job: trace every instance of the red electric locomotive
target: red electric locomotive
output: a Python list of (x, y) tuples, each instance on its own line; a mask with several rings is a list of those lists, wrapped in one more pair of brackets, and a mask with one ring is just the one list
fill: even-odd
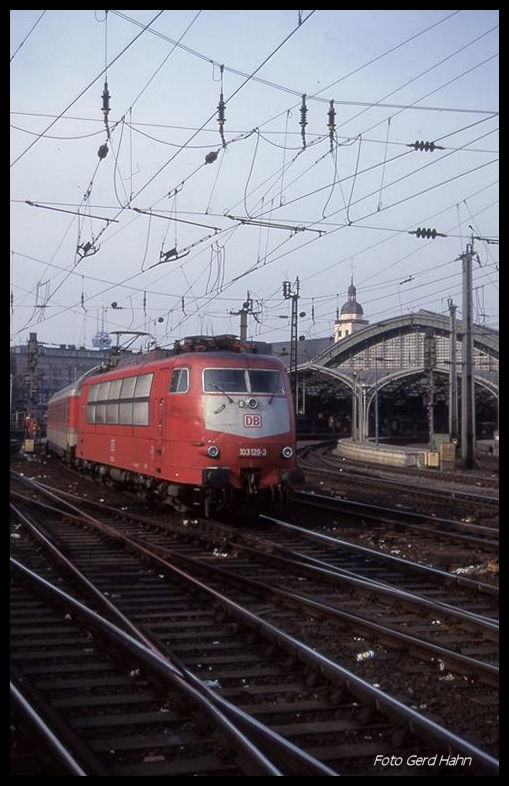
[(62, 453), (61, 437), (55, 439), (54, 418), (59, 402), (80, 392), (76, 442), (63, 449), (76, 465), (92, 470), (113, 481), (153, 492), (162, 500), (183, 511), (199, 505), (207, 516), (213, 510), (232, 505), (240, 498), (261, 501), (283, 498), (288, 486), (298, 485), (303, 477), (295, 465), (295, 421), (288, 377), (283, 363), (278, 358), (253, 352), (255, 345), (246, 345), (230, 336), (212, 338), (196, 337), (184, 340), (171, 355), (162, 359), (146, 359), (83, 377), (71, 390), (65, 389), (50, 399), (48, 421), (48, 447)]

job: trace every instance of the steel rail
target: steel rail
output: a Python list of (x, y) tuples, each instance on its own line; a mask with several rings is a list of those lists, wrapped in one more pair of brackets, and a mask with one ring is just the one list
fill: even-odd
[(452, 501), (463, 506), (467, 503), (475, 503), (490, 509), (498, 505), (499, 501), (496, 496), (463, 491), (458, 488), (450, 489), (433, 488), (426, 485), (417, 485), (410, 479), (391, 479), (372, 475), (368, 473), (339, 467), (331, 469), (331, 463), (322, 461), (325, 466), (320, 466), (320, 462), (316, 461), (312, 463), (306, 462), (301, 459), (299, 465), (307, 475), (317, 475), (321, 478), (326, 477), (332, 481), (336, 480), (341, 481), (346, 479), (360, 487), (371, 487), (382, 484), (398, 489), (402, 492), (410, 490), (413, 494), (423, 498), (423, 502), (441, 501), (445, 503)]
[(281, 527), (302, 535), (308, 538), (324, 542), (374, 558), (384, 561), (388, 564), (396, 565), (400, 568), (410, 569), (415, 572), (433, 576), (445, 583), (454, 584), (484, 592), (498, 597), (498, 589), (490, 585), (452, 574), (434, 567), (403, 559), (394, 555), (388, 554), (338, 538), (309, 530), (274, 517), (262, 514), (260, 518), (271, 522)]
[[(188, 669), (173, 661), (148, 638), (106, 597), (87, 578), (46, 536), (22, 511), (11, 505), (14, 512), (32, 534), (74, 578), (78, 580), (84, 589), (105, 612), (113, 617), (117, 625), (139, 639), (146, 647), (159, 657), (166, 661), (175, 674), (182, 676), (204, 695), (208, 701), (214, 704), (246, 734), (255, 740), (257, 745), (271, 755), (278, 766), (285, 771), (280, 774), (322, 776), (338, 774), (329, 768), (229, 702), (216, 694)], [(30, 504), (41, 506), (50, 511), (62, 514), (60, 509), (43, 504), (29, 499)], [(72, 515), (73, 520), (83, 521), (78, 515)]]
[(84, 776), (88, 775), (77, 762), (65, 745), (47, 724), (41, 716), (25, 697), (20, 688), (10, 681), (10, 697), (17, 710), (37, 736), (41, 738), (43, 742), (49, 749), (66, 771), (66, 775), (80, 776)]
[[(307, 505), (325, 508), (337, 512), (344, 512), (350, 515), (362, 516), (368, 518), (373, 518), (382, 523), (389, 524), (411, 528), (419, 526), (425, 522), (430, 522), (438, 535), (454, 537), (459, 540), (476, 543), (482, 545), (498, 545), (498, 528), (488, 527), (481, 525), (447, 519), (397, 508), (390, 508), (354, 500), (338, 498), (307, 491), (298, 490), (293, 493), (297, 499)], [(489, 536), (496, 536), (492, 540), (461, 533), (477, 533)], [(381, 514), (388, 514), (388, 518), (382, 518)], [(417, 519), (415, 523), (407, 519)], [(391, 519), (390, 515), (396, 517)]]
[[(297, 659), (307, 663), (334, 683), (344, 687), (380, 712), (401, 724), (412, 733), (436, 744), (441, 749), (460, 751), (463, 755), (470, 756), (483, 771), (490, 774), (498, 774), (498, 762), (495, 758), (394, 698), (368, 683), (348, 670), (312, 649), (312, 648), (267, 622), (254, 613), (244, 608), (220, 592), (208, 586), (177, 566), (156, 555), (132, 538), (94, 519), (86, 513), (83, 517), (97, 528), (109, 533), (114, 538), (132, 546), (153, 559), (162, 567), (174, 573), (210, 595), (250, 626), (261, 631), (285, 649), (292, 651)], [(73, 509), (78, 510), (69, 503), (64, 503)], [(55, 497), (54, 493), (45, 491), (50, 496)], [(37, 486), (37, 482), (31, 481)]]
[[(272, 540), (243, 532), (240, 541), (238, 532), (222, 524), (217, 526), (228, 531), (236, 545), (259, 556), (266, 556), (268, 545), (272, 558), (290, 567), (297, 567), (311, 571), (311, 575), (319, 575), (326, 578), (335, 578), (346, 581), (363, 589), (381, 592), (389, 597), (409, 602), (480, 626), (485, 630), (498, 634), (498, 621), (457, 607), (442, 601), (432, 600), (398, 588), (384, 581), (365, 577), (358, 573), (337, 567), (332, 564), (288, 548)], [(345, 545), (344, 541), (307, 530), (271, 517), (260, 516), (280, 525), (293, 528), (301, 534), (326, 538), (336, 545)], [(74, 514), (66, 512), (65, 516), (79, 522), (85, 514), (81, 510)], [(368, 552), (372, 555), (383, 558), (392, 558), (392, 555), (387, 555), (359, 546), (358, 548)], [(426, 569), (426, 566), (394, 558), (403, 564)], [(247, 546), (241, 542), (246, 539), (259, 543), (259, 548)], [(118, 515), (121, 511), (117, 509), (101, 505), (101, 510), (108, 510)], [(28, 498), (18, 495), (23, 500), (43, 507), (44, 503), (38, 503)], [(44, 507), (56, 513), (65, 514), (61, 509), (49, 506)], [(43, 491), (50, 491), (36, 481), (25, 481), (41, 487)], [(153, 525), (152, 521), (137, 516), (140, 521)], [(136, 541), (152, 548), (153, 545), (144, 541)], [(458, 576), (462, 583), (471, 581)], [(97, 503), (86, 501), (92, 506), (96, 507)], [(206, 526), (210, 529), (212, 523), (208, 520)], [(282, 555), (276, 555), (273, 551), (281, 551)], [(357, 545), (348, 543), (352, 548)], [(472, 583), (477, 590), (476, 582)], [(491, 585), (484, 585), (491, 589)], [(456, 577), (450, 577), (455, 581)]]
[(235, 759), (243, 761), (243, 769), (251, 770), (251, 774), (270, 776), (282, 776), (283, 774), (218, 708), (215, 704), (210, 702), (203, 693), (187, 682), (182, 675), (177, 672), (172, 664), (144, 644), (91, 609), (75, 598), (49, 582), (11, 556), (10, 561), (11, 566), (18, 575), (23, 577), (42, 592), (49, 593), (53, 599), (61, 602), (85, 619), (91, 626), (130, 654), (135, 656), (148, 670), (162, 680), (166, 686), (184, 696), (187, 702), (187, 706), (192, 705), (205, 715), (214, 728), (218, 728), (236, 754)]
[[(204, 567), (211, 572), (249, 585), (270, 594), (275, 594), (329, 616), (348, 621), (355, 625), (369, 630), (411, 646), (414, 652), (427, 656), (431, 655), (456, 664), (457, 669), (463, 673), (480, 673), (487, 683), (493, 686), (498, 686), (499, 669), (495, 666), (432, 643), (426, 639), (402, 632), (397, 629), (381, 625), (370, 618), (342, 610), (328, 604), (316, 601), (305, 595), (281, 589), (275, 585), (249, 578), (245, 576), (239, 576), (227, 568), (207, 565), (198, 557), (191, 557), (173, 552), (171, 549), (136, 539), (161, 555), (179, 559), (190, 565)], [(60, 554), (69, 570), (75, 575), (79, 574), (83, 583), (92, 590), (98, 603), (121, 619), (121, 624), (125, 625), (150, 647), (154, 648), (153, 644), (120, 612), (112, 602), (104, 597), (64, 556)], [(271, 559), (290, 567), (300, 567), (306, 569), (310, 566), (322, 568), (321, 575), (334, 576), (350, 579), (350, 575), (346, 575), (337, 569), (330, 570), (328, 565), (314, 558), (295, 554), (293, 560), (271, 554)], [(40, 541), (46, 542), (48, 548), (54, 548), (31, 521), (13, 506), (13, 510), (21, 518)], [(404, 593), (400, 590), (388, 591), (382, 587), (386, 594), (397, 599), (415, 599), (410, 593)], [(442, 613), (443, 608), (433, 601), (426, 601), (422, 605)], [(266, 556), (266, 552), (261, 552), (251, 547), (242, 546), (243, 550), (256, 556)], [(31, 501), (48, 511), (61, 513), (60, 509)], [(358, 580), (354, 584), (372, 589), (373, 582)], [(72, 520), (79, 520), (79, 516), (72, 516)], [(307, 561), (301, 562), (301, 557)]]
[[(498, 589), (492, 585), (470, 579), (466, 577), (452, 574), (430, 566), (408, 560), (334, 537), (329, 536), (306, 529), (267, 515), (262, 514), (259, 519), (266, 519), (283, 527), (297, 531), (306, 537), (320, 539), (331, 544), (356, 551), (375, 558), (410, 568), (415, 571), (428, 575), (433, 574), (438, 578), (447, 583), (452, 583), (484, 593), (498, 596)], [(20, 482), (27, 484), (31, 483), (42, 490), (57, 491), (59, 495), (81, 502), (84, 500), (69, 492), (57, 490), (43, 483), (20, 476), (11, 470), (11, 475)], [(119, 509), (91, 500), (86, 500), (85, 505), (110, 511), (116, 515), (122, 514), (129, 515)], [(147, 523), (151, 523), (149, 519), (145, 519)], [(137, 517), (143, 521), (142, 516)]]

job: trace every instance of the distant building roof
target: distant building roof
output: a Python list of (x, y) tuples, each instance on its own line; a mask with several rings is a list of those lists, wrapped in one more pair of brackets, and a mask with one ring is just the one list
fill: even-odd
[[(325, 337), (323, 338), (306, 339), (297, 343), (297, 357), (298, 363), (310, 361), (318, 354), (334, 343), (332, 337)], [(290, 358), (290, 340), (286, 341), (272, 343), (272, 353), (284, 361), (288, 363)]]

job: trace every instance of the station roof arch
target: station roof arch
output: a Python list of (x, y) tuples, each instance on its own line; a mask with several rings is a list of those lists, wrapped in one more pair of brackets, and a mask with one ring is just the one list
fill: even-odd
[[(330, 344), (315, 355), (310, 361), (299, 364), (298, 371), (345, 384), (348, 388), (353, 389), (355, 382), (361, 382), (371, 389), (383, 387), (390, 382), (425, 373), (424, 350), (424, 338), (431, 335), (436, 341), (436, 372), (449, 376), (450, 372), (450, 334), (451, 330), (449, 317), (429, 311), (421, 310), (415, 313), (393, 317), (364, 327), (341, 340)], [(497, 397), (499, 387), (499, 331), (479, 325), (473, 325), (474, 358), (474, 377), (476, 382)], [(462, 322), (456, 320), (458, 373), (461, 374), (461, 344)]]
[[(342, 367), (347, 359), (365, 350), (367, 346), (374, 346), (394, 337), (399, 336), (432, 331), (435, 336), (450, 337), (450, 322), (448, 317), (428, 311), (421, 310), (415, 313), (394, 317), (369, 325), (324, 349), (313, 358), (313, 363), (325, 367)], [(473, 325), (473, 337), (474, 345), (498, 360), (499, 356), (499, 334), (497, 330), (477, 325)], [(461, 335), (462, 327), (461, 321), (457, 321), (457, 333)]]

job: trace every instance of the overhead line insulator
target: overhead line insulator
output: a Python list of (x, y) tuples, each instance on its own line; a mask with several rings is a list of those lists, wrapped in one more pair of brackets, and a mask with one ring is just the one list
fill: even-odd
[(409, 232), (409, 234), (415, 234), (418, 238), (433, 239), (437, 237), (447, 237), (447, 235), (440, 233), (435, 229), (425, 228), (418, 227), (417, 229)]
[(334, 102), (335, 101), (331, 100), (329, 105), (328, 118), (328, 122), (327, 127), (329, 131), (330, 145), (331, 153), (333, 149), (334, 137), (335, 127), (336, 129), (335, 120), (336, 112), (334, 108)]
[(108, 139), (110, 138), (110, 134), (108, 117), (110, 110), (110, 94), (108, 88), (108, 84), (106, 80), (104, 83), (104, 88), (102, 96), (103, 101), (102, 110), (104, 117), (104, 121), (106, 129)]
[(304, 148), (306, 147), (305, 128), (307, 124), (307, 114), (308, 110), (306, 104), (306, 94), (302, 94), (302, 101), (300, 111), (301, 120), (300, 118), (301, 134)]
[(225, 122), (225, 106), (224, 99), (222, 91), (220, 94), (220, 98), (218, 106), (218, 117), (217, 121), (219, 126), (219, 132), (221, 137), (223, 148), (225, 148), (226, 144), (224, 136), (224, 131), (223, 127)]
[(434, 142), (422, 141), (416, 140), (414, 143), (406, 145), (409, 147), (413, 147), (417, 151), (433, 152), (433, 151), (438, 149), (441, 150), (446, 149), (443, 147), (438, 145)]

